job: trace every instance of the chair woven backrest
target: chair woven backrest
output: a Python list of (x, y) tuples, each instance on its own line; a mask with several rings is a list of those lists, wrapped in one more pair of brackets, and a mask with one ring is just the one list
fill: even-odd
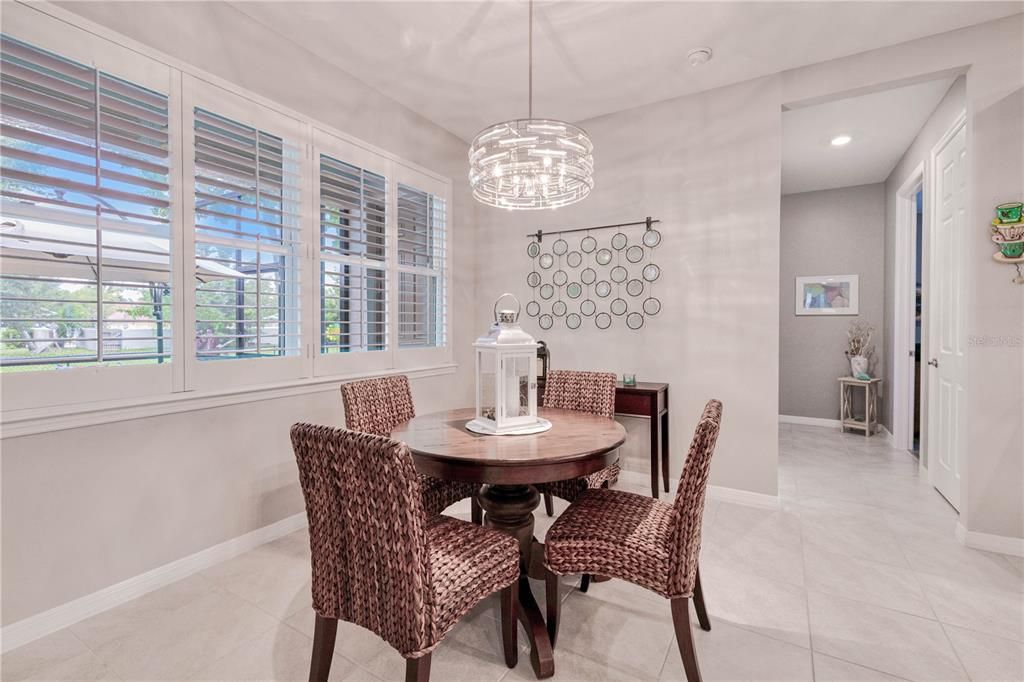
[(404, 375), (393, 375), (345, 383), (341, 387), (347, 429), (388, 437), (397, 426), (415, 417), (415, 412), (408, 378)]
[(590, 413), (610, 418), (614, 415), (615, 391), (617, 378), (615, 373), (565, 370), (552, 370), (548, 375), (544, 396), (544, 406)]
[(670, 543), (669, 580), (669, 589), (672, 594), (689, 595), (693, 592), (701, 540), (701, 529), (710, 465), (719, 433), (722, 413), (722, 402), (712, 399), (707, 404), (695, 430), (674, 501), (674, 526)]
[(433, 594), (420, 485), (408, 446), (390, 439), (342, 429), (299, 423), (292, 426), (291, 435), (307, 509), (312, 560), (312, 593), (314, 610), (322, 616), (353, 622), (376, 633), (405, 656), (433, 645), (434, 611)]

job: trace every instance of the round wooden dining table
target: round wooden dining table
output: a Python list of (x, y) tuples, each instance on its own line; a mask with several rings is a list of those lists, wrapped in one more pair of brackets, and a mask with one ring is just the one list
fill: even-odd
[(543, 578), (543, 547), (534, 536), (534, 512), (541, 499), (535, 484), (575, 478), (599, 471), (613, 463), (617, 457), (615, 450), (625, 442), (626, 430), (613, 419), (582, 412), (548, 408), (538, 408), (538, 415), (552, 422), (552, 428), (542, 433), (526, 435), (483, 435), (468, 431), (465, 424), (476, 416), (473, 408), (462, 408), (417, 416), (396, 428), (391, 437), (407, 443), (419, 471), (438, 478), (482, 484), (477, 498), (486, 512), (484, 524), (512, 535), (520, 542), (521, 564), (518, 611), (531, 643), (531, 662), (538, 679), (554, 675), (554, 663), (551, 639), (529, 582), (529, 577)]

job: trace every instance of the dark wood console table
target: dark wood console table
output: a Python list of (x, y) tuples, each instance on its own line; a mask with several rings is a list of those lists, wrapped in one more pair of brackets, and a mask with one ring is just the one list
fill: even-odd
[(624, 386), (620, 381), (616, 386), (615, 413), (620, 415), (646, 418), (650, 419), (651, 488), (654, 499), (659, 498), (659, 454), (660, 456), (660, 467), (665, 493), (669, 492), (669, 418), (668, 414), (669, 400), (668, 390), (670, 385), (666, 383), (637, 382), (635, 386)]

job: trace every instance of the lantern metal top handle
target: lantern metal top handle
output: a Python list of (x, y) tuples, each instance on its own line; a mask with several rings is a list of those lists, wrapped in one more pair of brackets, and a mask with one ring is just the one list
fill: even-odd
[(504, 293), (496, 299), (493, 310), (495, 322), (506, 322), (499, 317), (498, 308), (498, 303), (508, 297), (512, 298), (516, 303), (516, 310), (514, 318), (508, 322), (516, 322), (520, 316), (522, 307), (519, 299), (513, 293)]

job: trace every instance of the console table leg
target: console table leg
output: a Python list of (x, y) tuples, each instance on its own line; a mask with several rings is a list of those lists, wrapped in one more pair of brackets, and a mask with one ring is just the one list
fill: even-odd
[(667, 410), (661, 417), (661, 452), (662, 478), (665, 492), (670, 493), (669, 471), (670, 461), (669, 432), (669, 418)]

